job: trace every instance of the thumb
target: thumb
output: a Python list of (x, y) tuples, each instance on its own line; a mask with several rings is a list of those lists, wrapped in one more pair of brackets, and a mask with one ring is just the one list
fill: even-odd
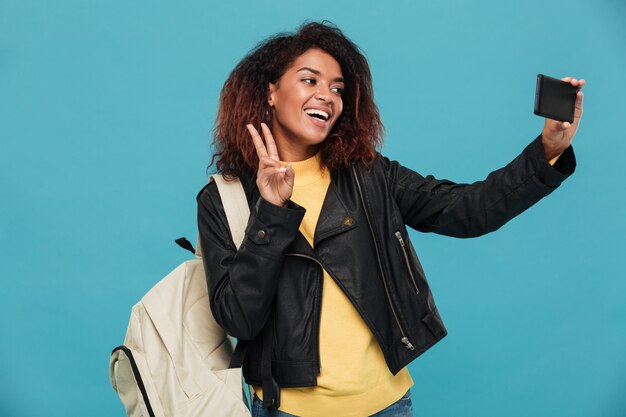
[(571, 125), (569, 122), (563, 122), (556, 120), (550, 119), (550, 121), (548, 125), (553, 131), (560, 132), (567, 130)]

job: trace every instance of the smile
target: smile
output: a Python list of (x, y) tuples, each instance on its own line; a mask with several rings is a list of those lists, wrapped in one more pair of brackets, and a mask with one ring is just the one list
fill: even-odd
[(305, 109), (304, 111), (314, 125), (325, 128), (327, 124), (329, 117), (329, 113), (322, 110), (316, 109)]
[(305, 113), (312, 117), (325, 121), (329, 120), (329, 114), (326, 112), (321, 110), (315, 109), (304, 109)]

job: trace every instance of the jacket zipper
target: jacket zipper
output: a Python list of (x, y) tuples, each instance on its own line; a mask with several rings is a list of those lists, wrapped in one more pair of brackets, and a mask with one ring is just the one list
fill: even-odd
[[(300, 257), (312, 260), (318, 264), (323, 271), (323, 267), (320, 261), (313, 257), (307, 255), (296, 253), (286, 253), (285, 256), (293, 256)], [(321, 365), (321, 361), (319, 349), (319, 331), (320, 319), (318, 316), (317, 321), (317, 326), (318, 338), (317, 349), (318, 369), (318, 373), (321, 373), (322, 368)], [(319, 303), (321, 307), (321, 304), (322, 296), (320, 290)], [(322, 273), (322, 287), (323, 285), (323, 272)], [(320, 306), (317, 311), (322, 311)]]
[(389, 305), (395, 320), (402, 336), (401, 341), (407, 350), (414, 350), (415, 348), (413, 344), (409, 340), (400, 322), (389, 293), (388, 286), (381, 262), (379, 250), (373, 229), (365, 203), (357, 173), (356, 173), (354, 165), (351, 165), (352, 170), (356, 183), (359, 194), (370, 230), (374, 244), (377, 257), (377, 259)]
[(419, 294), (420, 292), (418, 287), (413, 273), (411, 269), (409, 259), (406, 250), (406, 246), (401, 234), (400, 231), (396, 231), (395, 234), (401, 246), (401, 247), (404, 257), (408, 271), (414, 287), (416, 294)]

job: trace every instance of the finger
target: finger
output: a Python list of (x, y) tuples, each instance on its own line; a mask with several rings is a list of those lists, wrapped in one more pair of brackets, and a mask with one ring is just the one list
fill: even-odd
[(281, 166), (276, 167), (266, 166), (260, 170), (260, 173), (258, 174), (258, 178), (270, 178), (274, 176), (276, 174), (282, 175), (286, 173), (287, 169), (284, 167), (279, 167)]
[(272, 158), (266, 156), (261, 159), (259, 165), (259, 175), (264, 175), (271, 176), (277, 173), (282, 174), (286, 174), (288, 167), (282, 166), (281, 167), (280, 162)]
[(278, 152), (275, 141), (268, 126), (264, 123), (261, 123), (262, 130), (263, 130), (269, 156), (277, 160), (279, 160)]
[(285, 179), (289, 184), (293, 185), (295, 176), (295, 171), (291, 165), (292, 164), (287, 164), (285, 168), (286, 168), (285, 175)]
[(561, 131), (567, 129), (566, 124), (568, 124), (568, 122), (563, 122), (558, 120), (546, 118), (546, 122), (553, 130), (557, 131)]
[[(293, 187), (295, 180), (295, 172), (293, 168), (290, 164), (288, 164), (282, 169), (284, 169), (283, 173), (280, 174), (284, 182), (290, 189)], [(288, 193), (291, 195), (291, 192)]]
[(259, 134), (257, 130), (250, 124), (248, 123), (247, 128), (252, 138), (259, 160), (263, 157), (267, 157), (267, 151)]
[(575, 105), (576, 110), (581, 110), (582, 112), (583, 103), (583, 99), (584, 95), (582, 91), (578, 91), (576, 100)]
[(261, 158), (259, 164), (261, 173), (270, 176), (276, 173), (286, 174), (289, 170), (294, 171), (293, 170), (288, 163), (286, 166), (281, 166), (280, 161), (274, 159), (268, 156), (266, 156)]
[(565, 78), (561, 78), (561, 80), (569, 83), (574, 86), (582, 87), (581, 81), (582, 81), (584, 85), (584, 80), (577, 80), (576, 78), (570, 77), (563, 77)]
[(259, 159), (259, 163), (260, 169), (272, 168), (272, 170), (274, 170), (280, 167), (280, 163), (276, 160), (266, 155), (267, 156), (264, 156)]

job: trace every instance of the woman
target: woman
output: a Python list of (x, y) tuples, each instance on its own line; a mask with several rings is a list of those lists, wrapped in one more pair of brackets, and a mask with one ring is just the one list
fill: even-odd
[[(243, 244), (237, 251), (231, 239), (216, 185), (210, 182), (198, 195), (198, 219), (212, 310), (217, 321), (245, 347), (244, 378), (255, 390), (253, 416), (411, 416), (411, 378), (405, 366), (447, 334), (405, 227), (459, 237), (477, 236), (493, 231), (555, 189), (576, 167), (571, 143), (582, 114), (582, 92), (578, 92), (575, 121), (571, 124), (547, 120), (542, 133), (509, 165), (490, 174), (484, 181), (468, 185), (422, 176), (375, 152), (381, 143), (383, 128), (374, 100), (368, 63), (359, 50), (338, 28), (326, 23), (311, 23), (301, 26), (296, 33), (279, 35), (262, 42), (236, 66), (222, 89), (214, 137), (216, 168), (221, 174), (241, 179), (252, 211)], [(566, 78), (580, 90), (585, 81)]]

